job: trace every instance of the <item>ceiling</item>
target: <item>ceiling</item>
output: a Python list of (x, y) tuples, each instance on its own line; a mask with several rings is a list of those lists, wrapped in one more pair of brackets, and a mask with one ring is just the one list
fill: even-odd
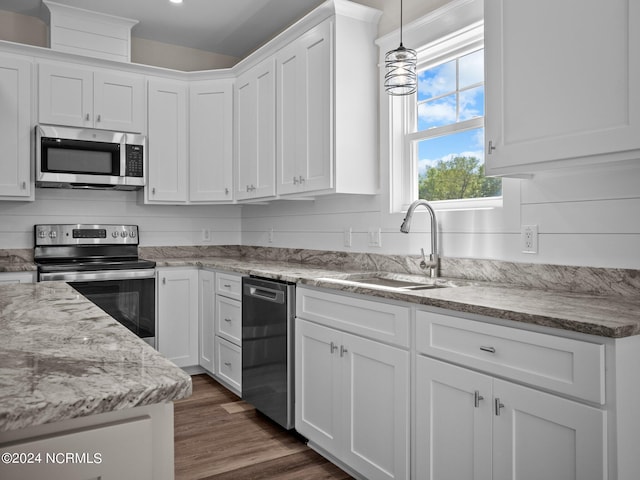
[[(132, 29), (132, 35), (136, 37), (213, 52), (240, 58), (244, 57), (322, 3), (325, 0), (184, 0), (182, 4), (174, 4), (166, 0), (54, 0), (58, 3), (93, 11), (134, 19), (140, 22)], [(40, 0), (0, 0), (0, 9), (38, 17), (49, 24), (48, 10)]]

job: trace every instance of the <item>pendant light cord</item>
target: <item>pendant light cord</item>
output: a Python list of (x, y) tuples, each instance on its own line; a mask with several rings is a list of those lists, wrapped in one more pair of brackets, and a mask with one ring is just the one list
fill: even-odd
[(403, 46), (403, 0), (401, 0), (400, 3), (400, 46)]

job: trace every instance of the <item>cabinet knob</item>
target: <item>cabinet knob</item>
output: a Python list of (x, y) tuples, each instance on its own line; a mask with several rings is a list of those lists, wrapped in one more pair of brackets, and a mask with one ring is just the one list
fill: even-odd
[(299, 183), (301, 184), (305, 182), (305, 178), (301, 176), (299, 176), (298, 179)]
[(101, 116), (102, 115), (98, 114), (96, 120), (98, 122), (102, 121), (101, 120)]
[(229, 194), (229, 190), (230, 189), (226, 188), (224, 190), (225, 195), (228, 195)]
[(90, 120), (90, 116), (88, 112), (85, 117), (85, 120), (88, 121)]
[(154, 186), (152, 189), (152, 195), (155, 195), (156, 191), (156, 189)]
[(340, 347), (340, 357), (343, 357), (348, 351), (342, 344)]
[(505, 407), (506, 406), (502, 403), (501, 402), (499, 397), (496, 397), (494, 401), (495, 401), (495, 414), (496, 416), (500, 416), (501, 409)]
[(22, 190), (26, 190), (26, 183), (24, 180), (21, 184), (21, 188)]
[(166, 277), (163, 277), (162, 282), (163, 285), (166, 285)]
[(231, 362), (224, 362), (224, 365), (230, 368), (231, 366)]
[(230, 323), (232, 320), (229, 318), (224, 318), (224, 321)]
[(298, 177), (294, 176), (293, 179), (293, 183), (294, 185), (298, 183)]
[(480, 402), (482, 400), (484, 400), (484, 397), (480, 395), (479, 391), (477, 389), (474, 393), (474, 406), (475, 408), (479, 408)]

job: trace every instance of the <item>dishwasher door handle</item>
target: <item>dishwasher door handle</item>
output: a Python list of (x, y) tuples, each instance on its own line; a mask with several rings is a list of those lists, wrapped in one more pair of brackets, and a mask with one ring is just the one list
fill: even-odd
[(246, 284), (245, 287), (244, 295), (249, 297), (256, 298), (280, 304), (283, 304), (285, 300), (285, 292), (268, 288), (255, 286), (250, 284)]

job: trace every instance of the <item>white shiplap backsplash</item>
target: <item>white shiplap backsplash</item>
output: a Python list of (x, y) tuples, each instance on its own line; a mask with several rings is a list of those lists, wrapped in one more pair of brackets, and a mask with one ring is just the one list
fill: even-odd
[[(140, 225), (142, 246), (195, 245), (247, 245), (417, 255), (422, 247), (429, 251), (428, 222), (426, 212), (418, 210), (409, 235), (398, 232), (403, 214), (389, 214), (385, 193), (373, 196), (331, 196), (304, 201), (276, 201), (266, 205), (209, 205), (169, 206), (140, 204), (137, 192), (121, 192), (37, 189), (35, 202), (0, 202), (0, 247), (5, 248), (31, 248), (33, 244), (33, 225), (39, 223), (131, 223)], [(443, 256), (503, 260), (508, 261), (601, 267), (640, 269), (640, 162), (590, 169), (585, 171), (565, 170), (538, 174), (531, 180), (506, 179), (504, 206), (490, 210), (438, 211), (440, 251)], [(522, 254), (520, 246), (520, 225), (539, 225), (539, 254)], [(368, 230), (382, 230), (382, 247), (368, 246)], [(345, 228), (352, 230), (352, 247), (344, 246)], [(207, 242), (202, 239), (202, 229), (211, 230), (211, 240)]]
[[(198, 205), (145, 205), (138, 201), (138, 193), (121, 191), (47, 189), (37, 188), (35, 194), (36, 202), (0, 202), (0, 248), (33, 248), (33, 225), (43, 223), (124, 223), (140, 225), (140, 241), (142, 246), (190, 245), (207, 245), (236, 244), (240, 243), (240, 217), (241, 207), (232, 205), (224, 206)], [(210, 241), (202, 241), (202, 229), (210, 230)]]
[[(590, 168), (582, 171), (564, 170), (537, 174), (529, 180), (506, 179), (504, 185), (504, 207), (490, 210), (438, 211), (440, 254), (451, 257), (494, 259), (520, 262), (640, 269), (640, 160), (629, 164)], [(242, 245), (253, 245), (418, 255), (422, 246), (429, 252), (429, 226), (426, 211), (417, 209), (410, 235), (401, 234), (398, 230), (404, 215), (387, 213), (386, 194), (369, 197), (332, 197), (303, 202), (278, 202), (268, 205), (245, 206), (242, 215)], [(539, 254), (521, 253), (520, 225), (537, 224), (539, 229)], [(368, 246), (368, 230), (382, 229), (382, 247)], [(344, 247), (344, 229), (352, 228), (352, 248)], [(273, 242), (269, 244), (269, 233), (271, 229)]]

